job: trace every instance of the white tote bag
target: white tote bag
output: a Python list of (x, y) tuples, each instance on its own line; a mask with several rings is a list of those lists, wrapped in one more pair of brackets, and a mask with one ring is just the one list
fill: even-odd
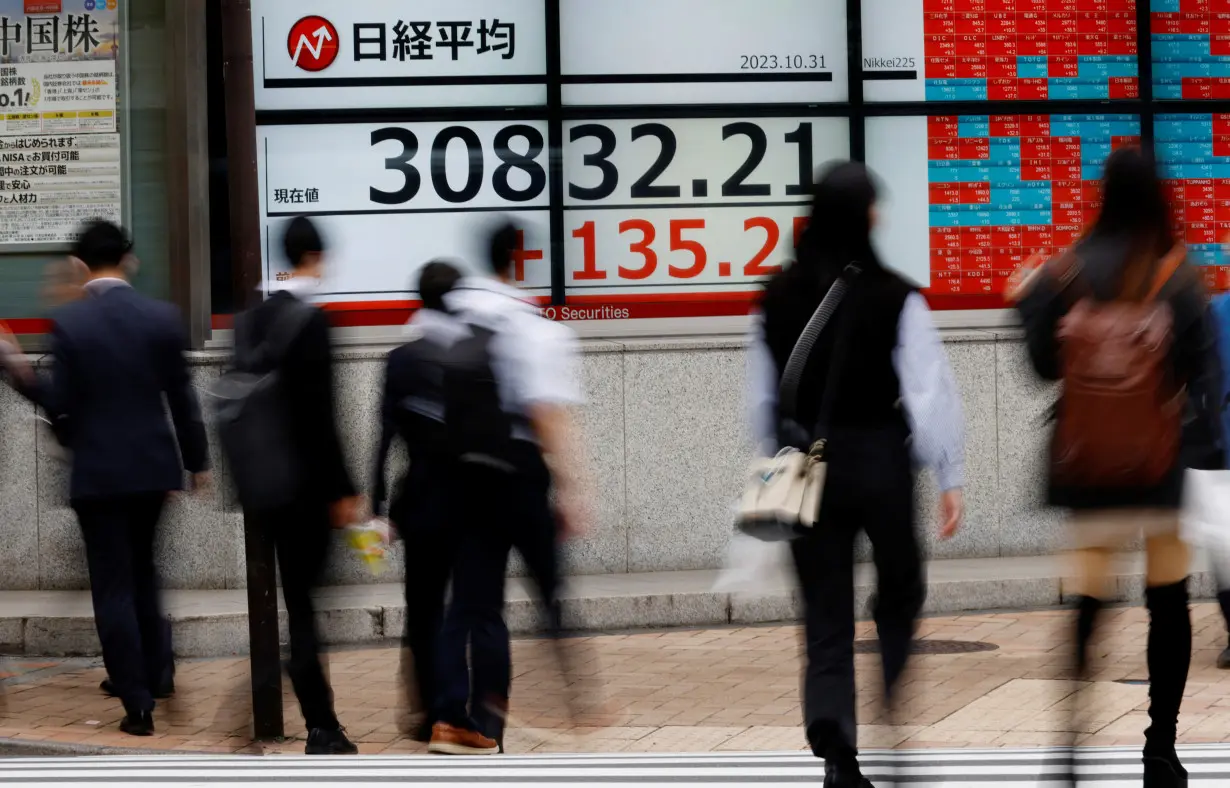
[(852, 263), (832, 285), (799, 337), (788, 359), (779, 384), (778, 401), (778, 416), (782, 426), (797, 434), (779, 439), (788, 443), (811, 444), (806, 452), (790, 444), (772, 458), (758, 458), (749, 465), (736, 519), (736, 528), (747, 536), (763, 541), (785, 541), (804, 535), (813, 527), (818, 515), (826, 477), (825, 452), (829, 419), (837, 387), (837, 377), (845, 348), (840, 335), (831, 361), (818, 421), (812, 435), (795, 421), (797, 395), (802, 373), (817, 340), (844, 297), (852, 281), (862, 272), (857, 263)]
[(1230, 554), (1230, 471), (1187, 470), (1186, 474), (1181, 515), (1181, 537), (1190, 544), (1220, 555)]

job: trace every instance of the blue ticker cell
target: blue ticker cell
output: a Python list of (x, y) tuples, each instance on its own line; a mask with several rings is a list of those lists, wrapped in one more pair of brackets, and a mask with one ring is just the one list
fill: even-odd
[[(985, 101), (988, 97), (988, 90), (986, 80), (974, 80), (927, 80), (925, 95), (926, 101)], [(971, 84), (951, 84), (959, 82)]]
[(1038, 78), (1048, 78), (1048, 69), (1047, 58), (1044, 56), (1018, 56), (1017, 61), (1017, 78), (1023, 79)]
[(1150, 0), (1150, 10), (1155, 13), (1179, 13), (1181, 10), (1181, 0)]
[(1178, 61), (1191, 60), (1201, 60), (1211, 57), (1210, 41), (1207, 35), (1180, 36), (1176, 35), (1154, 35), (1152, 43), (1153, 59), (1171, 58)]
[(1176, 80), (1175, 82), (1162, 84), (1155, 83), (1153, 92), (1156, 99), (1163, 100), (1182, 100), (1182, 85)]

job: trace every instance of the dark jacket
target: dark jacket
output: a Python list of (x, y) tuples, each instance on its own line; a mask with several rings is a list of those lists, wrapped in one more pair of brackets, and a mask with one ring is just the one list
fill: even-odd
[(173, 306), (144, 296), (120, 282), (101, 281), (88, 289), (86, 297), (63, 308), (54, 317), (51, 380), (40, 379), (25, 393), (46, 411), (58, 439), (72, 454), (70, 495), (75, 501), (183, 489), (185, 470), (194, 474), (208, 469), (207, 438), (185, 359), (186, 341), (178, 311)]
[[(1170, 368), (1176, 384), (1189, 390), (1180, 456), (1162, 482), (1152, 487), (1114, 488), (1072, 488), (1047, 479), (1047, 500), (1051, 505), (1077, 509), (1133, 508), (1177, 508), (1181, 501), (1184, 467), (1217, 464), (1216, 451), (1221, 439), (1213, 432), (1215, 417), (1209, 410), (1217, 395), (1208, 387), (1217, 385), (1214, 337), (1208, 317), (1207, 297), (1196, 269), (1184, 263), (1164, 287), (1159, 298), (1170, 305), (1175, 323)], [(1044, 380), (1057, 381), (1063, 377), (1056, 329), (1075, 301), (1076, 289), (1063, 290), (1055, 278), (1043, 274), (1033, 289), (1019, 302), (1018, 309), (1025, 328), (1028, 352), (1035, 370)], [(1083, 263), (1078, 285), (1102, 301), (1114, 298), (1122, 265), (1131, 250), (1124, 243), (1093, 238), (1082, 241), (1074, 250)]]
[(406, 476), (397, 484), (393, 502), (387, 513), (393, 522), (401, 528), (415, 519), (415, 492), (425, 493), (424, 485), (440, 484), (448, 459), (445, 441), (444, 410), (444, 364), (449, 346), (437, 337), (423, 336), (394, 349), (387, 358), (381, 410), (381, 434), (377, 449), (372, 491), (372, 510), (378, 515), (386, 514), (387, 493), (386, 476), (387, 460), (394, 438), (400, 437), (406, 446), (411, 464)]
[[(328, 319), (322, 311), (315, 310), (289, 347), (279, 369), (279, 381), (283, 388), (286, 412), (297, 455), (301, 462), (299, 470), (302, 489), (302, 500), (322, 504), (329, 504), (354, 495), (356, 491), (346, 466), (336, 426), (332, 350)], [(285, 291), (273, 295), (250, 313), (250, 341), (257, 345), (264, 341), (275, 322), (294, 296)]]
[[(817, 422), (834, 354), (839, 344), (844, 345), (839, 382), (834, 398), (830, 425), (833, 429), (877, 430), (889, 427), (905, 430), (906, 420), (900, 404), (901, 386), (892, 359), (898, 340), (899, 320), (906, 301), (914, 288), (894, 273), (877, 265), (870, 265), (856, 279), (818, 339), (803, 372), (798, 391), (798, 422), (810, 430)], [(786, 269), (767, 284), (762, 303), (765, 341), (772, 355), (779, 378), (800, 335), (831, 286), (834, 276), (819, 266), (807, 267), (795, 264)]]

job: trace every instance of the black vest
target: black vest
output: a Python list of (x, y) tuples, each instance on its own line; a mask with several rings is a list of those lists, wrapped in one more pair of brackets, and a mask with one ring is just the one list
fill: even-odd
[[(899, 382), (892, 359), (898, 342), (898, 327), (903, 306), (914, 288), (892, 272), (877, 267), (865, 270), (855, 281), (815, 345), (802, 376), (797, 401), (797, 421), (810, 429), (816, 422), (838, 340), (849, 344), (845, 349), (829, 427), (836, 431), (906, 427)], [(762, 306), (766, 339), (780, 379), (795, 343), (831, 285), (831, 275), (793, 265), (766, 285)]]

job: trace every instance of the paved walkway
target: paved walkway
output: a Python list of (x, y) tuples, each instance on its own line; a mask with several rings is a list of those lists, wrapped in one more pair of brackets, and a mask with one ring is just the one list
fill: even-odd
[[(573, 686), (565, 686), (546, 641), (520, 640), (515, 643), (514, 724), (505, 742), (509, 752), (621, 752), (787, 751), (804, 749), (798, 705), (798, 631), (793, 625), (599, 635), (569, 641), (570, 647), (583, 651)], [(1077, 724), (1080, 742), (1089, 745), (1137, 745), (1147, 724), (1144, 647), (1147, 615), (1137, 607), (1107, 612), (1089, 684), (1065, 681), (1067, 612), (1055, 611), (930, 617), (921, 624), (922, 640), (990, 643), (994, 650), (917, 657), (902, 691), (903, 707), (895, 725), (879, 716), (876, 683), (878, 656), (858, 656), (861, 746), (868, 748), (1029, 747), (1058, 743), (1069, 724), (1064, 700), (1076, 696), (1087, 710)], [(249, 678), (246, 658), (185, 660), (179, 664), (178, 694), (156, 712), (157, 737), (138, 740), (118, 733), (119, 703), (103, 697), (96, 687), (105, 674), (96, 660), (36, 660), (13, 657), (0, 663), (0, 739), (216, 753), (302, 752), (302, 721), (286, 682), (286, 730), (296, 738), (274, 745), (252, 745), (249, 736)], [(423, 747), (403, 737), (407, 715), (400, 701), (399, 651), (392, 648), (335, 650), (329, 657), (339, 716), (364, 753), (418, 753)], [(1230, 674), (1213, 667), (1227, 636), (1215, 604), (1194, 605), (1195, 653), (1180, 729), (1182, 743), (1230, 742)], [(579, 715), (571, 719), (565, 710), (570, 691), (586, 699)], [(873, 637), (871, 624), (859, 623), (859, 638)]]

